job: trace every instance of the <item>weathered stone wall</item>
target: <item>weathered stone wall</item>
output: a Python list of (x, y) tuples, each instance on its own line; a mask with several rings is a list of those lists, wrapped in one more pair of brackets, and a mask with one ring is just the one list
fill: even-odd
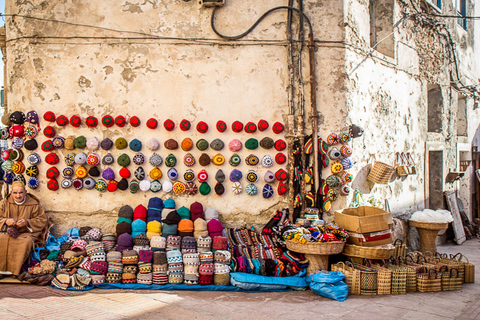
[[(165, 139), (174, 138), (179, 142), (188, 135), (192, 140), (221, 138), (226, 144), (235, 137), (245, 141), (252, 136), (259, 140), (266, 136), (282, 138), (272, 133), (236, 134), (230, 130), (220, 135), (215, 128), (216, 120), (225, 120), (229, 126), (235, 120), (245, 122), (266, 119), (272, 126), (275, 121), (285, 122), (288, 111), (288, 74), (286, 36), (286, 11), (279, 11), (267, 17), (250, 35), (236, 42), (220, 40), (210, 28), (211, 9), (203, 9), (195, 2), (176, 0), (93, 2), (70, 0), (41, 1), (34, 0), (29, 2), (7, 1), (7, 13), (33, 16), (48, 20), (31, 19), (20, 17), (6, 18), (8, 44), (7, 83), (9, 94), (9, 111), (35, 109), (41, 115), (50, 109), (57, 114), (101, 117), (107, 115), (139, 116), (143, 123), (141, 127), (107, 128), (100, 125), (95, 129), (66, 127), (57, 129), (59, 135), (66, 137), (70, 135), (114, 139), (124, 137), (129, 141), (136, 137), (144, 143), (154, 136), (162, 143), (160, 154), (165, 158), (169, 152), (162, 146)], [(264, 168), (255, 166), (261, 180), (256, 184), (260, 194), (254, 197), (232, 194), (230, 180), (225, 182), (226, 192), (221, 198), (213, 194), (192, 196), (146, 192), (133, 195), (126, 191), (100, 193), (93, 190), (69, 190), (47, 191), (44, 173), (49, 166), (44, 162), (40, 166), (42, 187), (32, 192), (39, 197), (57, 225), (57, 233), (74, 226), (96, 225), (105, 230), (114, 230), (116, 211), (123, 205), (146, 205), (151, 196), (175, 199), (178, 207), (197, 201), (216, 208), (227, 225), (239, 226), (244, 224), (262, 226), (277, 208), (287, 207), (286, 198), (277, 195), (267, 200), (262, 198)], [(346, 114), (343, 92), (342, 6), (328, 1), (305, 1), (305, 10), (312, 20), (316, 38), (334, 43), (317, 43), (318, 102), (322, 112), (322, 126), (335, 127)], [(230, 36), (244, 32), (264, 12), (275, 6), (286, 5), (286, 1), (274, 0), (259, 1), (230, 1), (217, 13), (216, 24), (220, 32)], [(192, 129), (185, 133), (178, 128), (168, 133), (161, 124), (170, 117), (178, 124), (184, 118), (193, 122)], [(305, 94), (309, 113), (308, 58), (305, 54), (304, 61)], [(205, 121), (211, 126), (207, 134), (199, 134), (193, 127), (200, 121)], [(145, 122), (150, 117), (158, 118), (160, 125), (158, 130), (146, 129)], [(182, 176), (185, 168), (182, 162), (184, 151), (174, 151), (179, 163), (177, 168)], [(215, 166), (211, 164), (208, 168), (210, 187), (214, 187)], [(276, 155), (260, 148), (252, 152), (261, 158), (265, 154)], [(221, 168), (228, 175), (232, 168), (225, 163)], [(72, 22), (83, 26), (54, 22), (47, 19)], [(244, 148), (239, 154), (244, 159), (250, 152)], [(227, 160), (232, 155), (227, 149), (222, 152)], [(248, 168), (243, 162), (239, 168), (245, 174)], [(152, 154), (145, 148), (141, 151), (148, 157)], [(192, 169), (196, 172), (202, 169), (197, 163)], [(58, 154), (63, 157), (68, 150), (59, 150)], [(113, 150), (115, 158), (124, 151)], [(200, 152), (196, 149), (192, 154), (198, 159)], [(164, 176), (168, 168), (162, 165)], [(118, 164), (112, 167), (118, 173)], [(210, 157), (217, 153), (209, 150)], [(152, 167), (145, 165), (147, 173)], [(282, 166), (274, 165), (274, 171)], [(47, 154), (39, 151), (42, 158)], [(329, 116), (335, 110), (335, 116)]]

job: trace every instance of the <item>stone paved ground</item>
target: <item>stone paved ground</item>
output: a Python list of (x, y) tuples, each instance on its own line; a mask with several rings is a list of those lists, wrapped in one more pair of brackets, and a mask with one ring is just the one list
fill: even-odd
[[(106, 320), (129, 319), (255, 319), (353, 319), (357, 320), (396, 319), (459, 319), (463, 320), (480, 319), (480, 286), (476, 284), (462, 285), (462, 291), (430, 293), (408, 293), (404, 295), (376, 296), (351, 296), (344, 302), (338, 302), (315, 295), (312, 291), (272, 293), (210, 292), (179, 291), (103, 290), (98, 289), (87, 292), (62, 291), (48, 287), (39, 287), (27, 285), (0, 284), (0, 320), (34, 319), (36, 320), (75, 319), (99, 319)], [(440, 252), (455, 253), (462, 251), (476, 266), (476, 279), (480, 282), (480, 239), (473, 239), (459, 246), (451, 245), (439, 247)]]

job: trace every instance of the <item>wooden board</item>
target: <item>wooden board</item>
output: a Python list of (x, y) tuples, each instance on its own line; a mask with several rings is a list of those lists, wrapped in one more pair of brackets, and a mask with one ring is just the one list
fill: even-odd
[(461, 216), (459, 210), (458, 206), (457, 201), (456, 191), (445, 191), (444, 193), (448, 207), (451, 213), (454, 220), (452, 224), (455, 236), (455, 240), (457, 244), (461, 244), (466, 241), (466, 238), (464, 229)]

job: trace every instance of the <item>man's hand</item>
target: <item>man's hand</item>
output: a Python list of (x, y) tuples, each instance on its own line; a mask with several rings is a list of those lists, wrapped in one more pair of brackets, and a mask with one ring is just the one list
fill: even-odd
[(14, 226), (16, 224), (15, 220), (10, 218), (11, 219), (7, 219), (5, 222), (7, 226)]
[(27, 221), (24, 219), (19, 219), (21, 220), (17, 221), (16, 225), (19, 227), (23, 227), (27, 225)]

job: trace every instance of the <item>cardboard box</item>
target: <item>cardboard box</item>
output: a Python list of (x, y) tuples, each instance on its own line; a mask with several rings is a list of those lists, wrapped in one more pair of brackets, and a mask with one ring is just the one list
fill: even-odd
[(340, 227), (352, 232), (359, 233), (366, 233), (377, 232), (389, 229), (393, 222), (391, 213), (379, 208), (367, 206), (363, 206), (355, 208), (348, 208), (335, 212), (335, 221)]
[(356, 245), (360, 246), (369, 247), (384, 245), (392, 243), (392, 237), (391, 230), (389, 229), (384, 231), (369, 233), (359, 233), (349, 232), (349, 238), (347, 239), (347, 243)]

